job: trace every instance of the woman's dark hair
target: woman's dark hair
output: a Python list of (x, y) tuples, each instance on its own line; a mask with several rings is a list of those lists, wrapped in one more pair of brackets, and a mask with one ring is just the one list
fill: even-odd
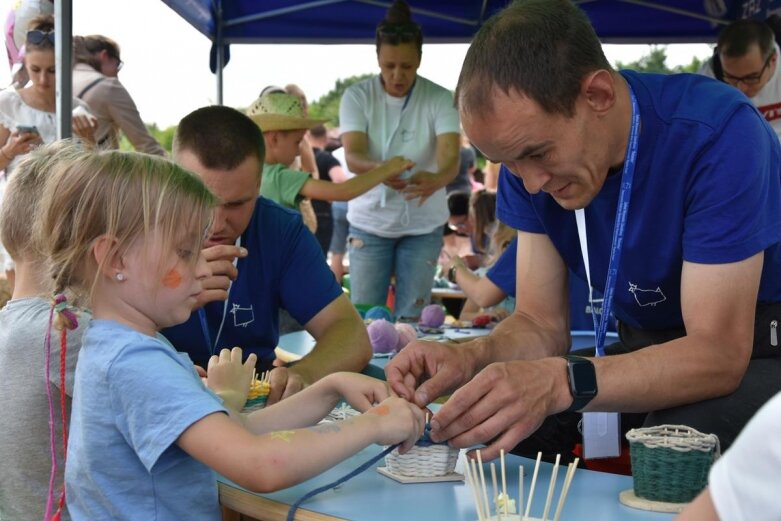
[(473, 220), (473, 235), (476, 253), (485, 253), (489, 247), (492, 233), (491, 228), (496, 221), (496, 193), (483, 189), (472, 193), (470, 200), (470, 210)]
[(74, 36), (73, 41), (73, 55), (74, 63), (84, 63), (89, 65), (99, 72), (101, 71), (100, 52), (105, 50), (110, 58), (120, 61), (120, 50), (119, 46), (114, 40), (102, 35), (89, 35), (87, 36)]
[(414, 43), (418, 51), (418, 55), (422, 57), (422, 50), (423, 38), (420, 26), (412, 21), (410, 8), (404, 0), (395, 0), (386, 13), (384, 20), (377, 26), (376, 33), (376, 51), (379, 55), (381, 45), (385, 44), (395, 46), (405, 43)]
[[(54, 50), (54, 43), (53, 38), (55, 25), (53, 15), (41, 15), (33, 18), (28, 25), (28, 34), (25, 40), (25, 46), (26, 50)], [(36, 32), (36, 38), (32, 39), (30, 32)]]

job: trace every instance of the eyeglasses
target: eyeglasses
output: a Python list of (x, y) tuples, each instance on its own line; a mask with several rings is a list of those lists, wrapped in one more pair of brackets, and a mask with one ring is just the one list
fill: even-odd
[(39, 45), (47, 40), (53, 47), (55, 44), (55, 31), (48, 31), (32, 30), (26, 33), (26, 42), (35, 45)]
[(108, 57), (111, 59), (116, 60), (117, 64), (117, 71), (121, 70), (124, 64), (124, 62), (117, 56), (109, 54)]
[(739, 77), (733, 76), (725, 72), (723, 74), (723, 78), (725, 82), (733, 86), (737, 86), (741, 82), (747, 85), (755, 85), (759, 83), (765, 71), (769, 65), (771, 60), (775, 54), (774, 50), (766, 59), (762, 68), (759, 72)]

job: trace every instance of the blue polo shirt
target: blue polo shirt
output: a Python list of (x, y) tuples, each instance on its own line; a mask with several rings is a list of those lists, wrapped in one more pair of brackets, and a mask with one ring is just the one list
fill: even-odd
[[(589, 300), (589, 290), (587, 282), (581, 279), (570, 272), (568, 280), (569, 292), (570, 326), (571, 330), (594, 330), (591, 308), (592, 304)], [(499, 258), (489, 269), (486, 274), (487, 278), (508, 295), (517, 298), (516, 291), (516, 266), (517, 238), (514, 238)], [(593, 296), (595, 309), (598, 316), (601, 312), (602, 294), (596, 291)], [(608, 321), (608, 331), (616, 331), (614, 320)]]
[[(614, 299), (613, 315), (632, 326), (647, 329), (683, 327), (680, 281), (683, 261), (706, 264), (724, 264), (742, 261), (764, 250), (764, 262), (758, 300), (764, 302), (781, 302), (781, 149), (776, 135), (748, 99), (735, 88), (697, 75), (659, 75), (621, 71), (637, 96), (641, 120), (637, 163)], [(503, 168), (500, 174), (497, 208), (499, 219), (516, 229), (548, 235), (569, 268), (581, 279), (586, 280), (574, 212), (562, 208), (547, 193), (528, 194), (521, 180)], [(621, 177), (620, 173), (608, 176), (600, 192), (585, 209), (592, 280), (595, 290), (604, 291)]]
[[(301, 217), (297, 211), (286, 209), (260, 196), (251, 220), (241, 239), (241, 243), (248, 251), (248, 256), (237, 261), (238, 276), (231, 286), (227, 303), (222, 301), (209, 303), (204, 308), (208, 327), (203, 328), (197, 312), (193, 312), (185, 324), (162, 330), (163, 335), (180, 351), (187, 352), (194, 361), (201, 364), (220, 349), (241, 346), (245, 355), (256, 353), (260, 361), (267, 363), (273, 360), (279, 336), (279, 309), (284, 307), (300, 324), (305, 324), (343, 292), (329, 268), (320, 247), (315, 238), (303, 224)], [(219, 330), (219, 338), (215, 347), (215, 339)], [(205, 342), (208, 329), (209, 343)]]

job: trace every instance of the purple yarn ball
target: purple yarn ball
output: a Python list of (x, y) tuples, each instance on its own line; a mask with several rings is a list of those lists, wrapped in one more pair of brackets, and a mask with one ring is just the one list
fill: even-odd
[(434, 304), (430, 304), (423, 308), (420, 320), (420, 324), (425, 327), (436, 328), (440, 327), (444, 323), (445, 317), (445, 311), (440, 305)]
[(371, 322), (367, 329), (374, 353), (387, 353), (395, 351), (399, 341), (399, 334), (392, 323), (382, 319)]
[(410, 342), (417, 339), (417, 332), (415, 328), (411, 325), (407, 323), (395, 323), (395, 328), (399, 334), (399, 339), (396, 350), (398, 351), (404, 348)]

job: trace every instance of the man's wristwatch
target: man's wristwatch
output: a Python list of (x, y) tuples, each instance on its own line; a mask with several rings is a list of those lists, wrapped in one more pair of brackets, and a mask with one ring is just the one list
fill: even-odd
[(562, 357), (567, 361), (567, 375), (570, 391), (573, 397), (573, 401), (571, 405), (565, 412), (573, 412), (582, 410), (591, 400), (597, 396), (598, 392), (595, 369), (591, 360), (579, 356), (571, 355), (566, 355)]

